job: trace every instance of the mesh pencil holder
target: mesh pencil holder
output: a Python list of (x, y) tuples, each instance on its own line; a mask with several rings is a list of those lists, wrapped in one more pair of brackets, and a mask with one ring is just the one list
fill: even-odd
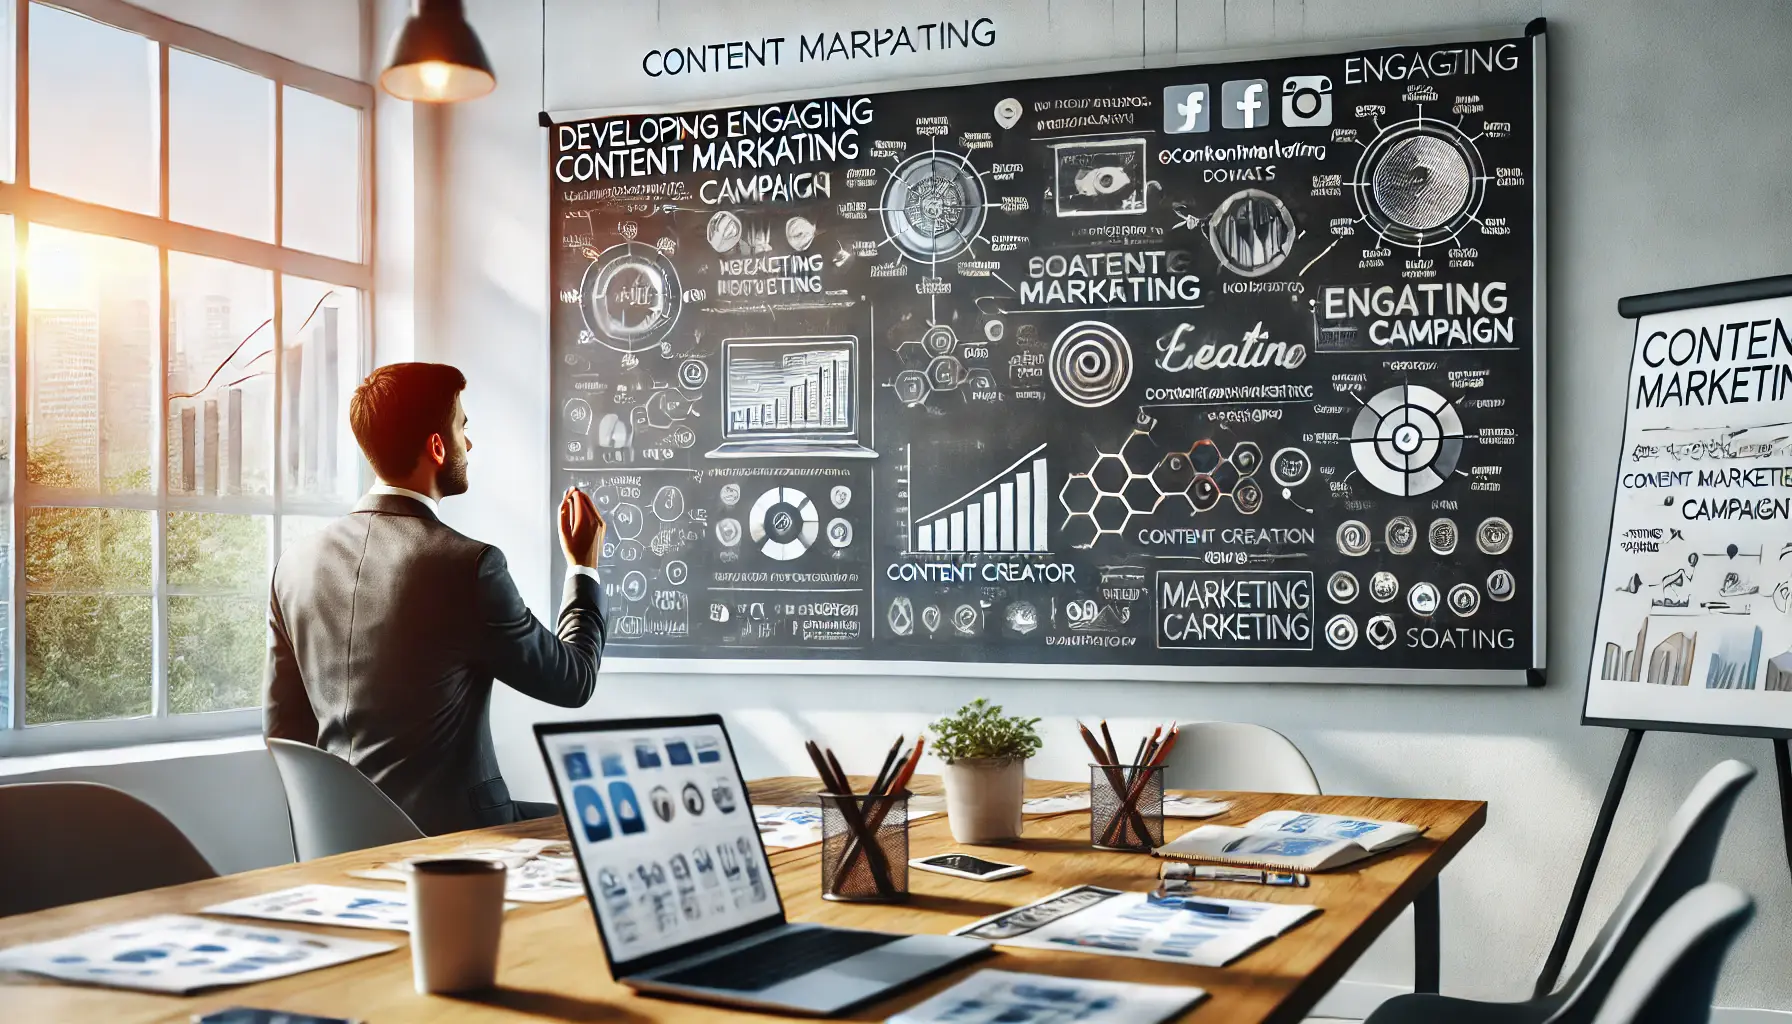
[(889, 796), (872, 798), (819, 793), (822, 817), (821, 893), (825, 900), (851, 902), (901, 902), (908, 898), (908, 797), (907, 791)]
[(1164, 844), (1163, 791), (1163, 766), (1091, 764), (1091, 803), (1090, 842), (1095, 849), (1147, 852)]

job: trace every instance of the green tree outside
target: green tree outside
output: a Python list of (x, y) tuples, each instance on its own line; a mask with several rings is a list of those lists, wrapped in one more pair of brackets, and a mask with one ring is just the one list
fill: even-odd
[[(25, 709), (28, 724), (141, 716), (152, 711), (154, 600), (152, 568), (152, 511), (121, 509), (42, 507), (25, 510)], [(166, 525), (169, 710), (182, 713), (249, 707), (259, 703), (266, 652), (265, 610), (269, 545), (268, 516), (170, 512)], [(66, 460), (53, 446), (38, 446), (29, 451), (26, 475), (38, 487), (70, 487), (75, 481)], [(147, 469), (108, 484), (112, 492), (147, 490)]]

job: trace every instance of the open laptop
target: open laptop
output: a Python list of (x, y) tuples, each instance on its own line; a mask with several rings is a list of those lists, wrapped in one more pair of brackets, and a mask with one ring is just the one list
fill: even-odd
[(872, 1000), (990, 950), (986, 942), (941, 935), (901, 935), (787, 922), (748, 800), (745, 784), (720, 715), (541, 724), (534, 726), (565, 819), (613, 978), (638, 991), (717, 1003), (814, 1015), (832, 1014)]
[(724, 442), (706, 455), (715, 459), (809, 456), (837, 458), (877, 458), (877, 452), (858, 443), (858, 338), (842, 336), (728, 338), (723, 340), (721, 381)]

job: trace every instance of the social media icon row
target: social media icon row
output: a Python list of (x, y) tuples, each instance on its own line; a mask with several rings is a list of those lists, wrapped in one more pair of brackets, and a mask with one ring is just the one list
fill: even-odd
[[(1288, 127), (1324, 127), (1332, 124), (1332, 83), (1327, 75), (1296, 75), (1285, 78), (1282, 84), (1281, 102), (1282, 124)], [(1220, 88), (1220, 124), (1225, 129), (1251, 129), (1267, 127), (1271, 124), (1270, 86), (1264, 78), (1225, 81)], [(1201, 84), (1167, 86), (1164, 91), (1164, 131), (1169, 134), (1203, 133), (1212, 129), (1212, 101), (1210, 85)]]
[[(669, 764), (673, 766), (687, 766), (693, 763), (712, 764), (721, 762), (721, 752), (717, 740), (711, 737), (698, 737), (693, 741), (677, 738), (665, 740), (663, 760), (660, 745), (652, 739), (637, 739), (632, 742), (632, 751), (637, 768), (641, 770), (657, 769)], [(564, 754), (568, 778), (574, 781), (588, 780), (592, 774), (589, 756), (583, 748), (576, 748)], [(599, 758), (602, 774), (606, 777), (622, 777), (627, 775), (624, 753), (611, 749), (601, 751)]]

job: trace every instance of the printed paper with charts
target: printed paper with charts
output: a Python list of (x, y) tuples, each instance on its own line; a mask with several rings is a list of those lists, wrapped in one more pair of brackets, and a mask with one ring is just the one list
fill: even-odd
[(70, 981), (181, 995), (209, 987), (265, 981), (343, 963), (395, 949), (395, 945), (210, 920), (184, 915), (164, 915), (112, 924), (56, 940), (0, 950), (0, 969), (24, 971)]

